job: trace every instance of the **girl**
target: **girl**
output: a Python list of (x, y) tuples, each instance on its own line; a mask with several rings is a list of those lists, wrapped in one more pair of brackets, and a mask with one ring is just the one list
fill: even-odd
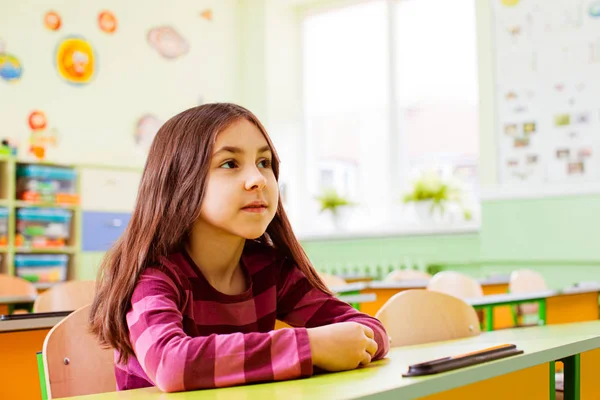
[[(155, 386), (168, 392), (228, 386), (261, 381), (282, 380), (310, 376), (316, 368), (329, 371), (349, 370), (383, 357), (389, 349), (388, 337), (380, 322), (355, 310), (332, 296), (319, 278), (294, 235), (278, 195), (279, 159), (263, 125), (247, 110), (234, 104), (207, 104), (184, 111), (167, 121), (159, 130), (151, 146), (131, 220), (125, 232), (103, 260), (98, 278), (96, 295), (91, 308), (90, 322), (92, 331), (103, 344), (115, 348), (115, 371), (118, 390)], [(284, 321), (295, 328), (273, 330), (276, 319)]]

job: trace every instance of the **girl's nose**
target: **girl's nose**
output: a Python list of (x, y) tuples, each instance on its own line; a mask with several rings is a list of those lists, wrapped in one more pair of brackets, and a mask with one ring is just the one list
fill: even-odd
[(254, 189), (262, 190), (266, 186), (267, 180), (265, 176), (255, 167), (252, 172), (246, 180), (245, 186), (246, 190), (256, 190)]

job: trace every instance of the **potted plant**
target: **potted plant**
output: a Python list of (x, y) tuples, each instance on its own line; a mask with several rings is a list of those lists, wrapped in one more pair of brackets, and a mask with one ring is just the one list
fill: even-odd
[(439, 174), (435, 172), (424, 172), (414, 183), (411, 192), (407, 193), (403, 199), (404, 203), (414, 203), (417, 214), (421, 220), (429, 221), (433, 220), (435, 216), (443, 218), (448, 204), (453, 203), (458, 204), (462, 210), (464, 219), (469, 220), (472, 218), (471, 211), (465, 208), (462, 200), (463, 192), (458, 184), (453, 184), (449, 181), (443, 180)]
[(349, 213), (348, 212), (351, 206), (355, 204), (346, 198), (339, 195), (335, 189), (329, 189), (324, 191), (321, 195), (315, 198), (321, 203), (320, 213), (329, 211), (332, 217), (334, 226), (338, 229), (344, 229), (349, 217)]

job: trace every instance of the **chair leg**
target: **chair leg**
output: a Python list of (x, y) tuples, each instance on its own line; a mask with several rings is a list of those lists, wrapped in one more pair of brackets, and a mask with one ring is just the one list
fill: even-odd
[(519, 325), (519, 309), (518, 305), (514, 305), (510, 307), (513, 320), (514, 327), (518, 327)]
[(580, 354), (575, 354), (577, 355), (569, 356), (562, 360), (564, 364), (564, 396), (565, 400), (580, 400)]
[(46, 400), (48, 399), (46, 387), (46, 383), (44, 366), (43, 361), (42, 352), (37, 352), (36, 355), (37, 359), (38, 373), (40, 388), (41, 393), (42, 397), (42, 400)]

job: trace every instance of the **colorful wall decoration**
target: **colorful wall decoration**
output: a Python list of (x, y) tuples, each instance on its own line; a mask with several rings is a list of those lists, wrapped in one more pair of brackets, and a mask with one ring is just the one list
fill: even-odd
[(20, 61), (13, 55), (5, 52), (5, 43), (0, 38), (0, 78), (8, 82), (16, 82), (21, 78), (22, 74), (22, 67)]
[(161, 56), (167, 59), (176, 59), (188, 53), (189, 49), (189, 44), (186, 39), (181, 36), (173, 27), (167, 26), (161, 26), (150, 29), (147, 34), (147, 41)]
[(136, 125), (134, 135), (134, 140), (137, 148), (143, 151), (147, 152), (149, 149), (156, 134), (160, 128), (164, 124), (159, 118), (152, 114), (145, 114), (138, 119)]
[(213, 13), (212, 9), (206, 9), (201, 12), (200, 15), (202, 18), (208, 21), (212, 21), (213, 19)]
[(113, 12), (105, 10), (99, 13), (98, 18), (98, 25), (101, 31), (111, 34), (115, 32), (117, 28), (117, 20)]
[(61, 77), (67, 82), (77, 84), (86, 84), (90, 82), (94, 75), (96, 70), (96, 60), (95, 53), (91, 44), (85, 38), (72, 36), (64, 39), (60, 42), (57, 48), (55, 58), (56, 67)]
[(48, 122), (45, 113), (39, 110), (34, 110), (29, 114), (28, 121), (29, 128), (31, 129), (29, 141), (29, 153), (39, 160), (44, 160), (46, 156), (48, 147), (51, 146), (56, 146), (57, 142), (57, 134), (55, 129), (48, 129)]
[(52, 31), (56, 31), (60, 29), (62, 22), (60, 15), (57, 12), (53, 11), (48, 11), (44, 16), (44, 24), (47, 29)]

